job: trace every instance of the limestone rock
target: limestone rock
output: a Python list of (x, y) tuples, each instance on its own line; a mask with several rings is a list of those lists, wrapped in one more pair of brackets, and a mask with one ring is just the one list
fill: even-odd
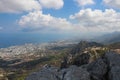
[(104, 61), (104, 60), (100, 58), (100, 59), (97, 60), (92, 63), (89, 64), (87, 68), (87, 69), (90, 74), (92, 79), (95, 80), (103, 80), (104, 78), (104, 76), (107, 72), (107, 65)]
[[(67, 68), (63, 68), (61, 69), (53, 67), (51, 67), (49, 66), (44, 68), (38, 72), (32, 74), (27, 77), (26, 80), (120, 80), (120, 54), (118, 54), (113, 52), (109, 52), (107, 53), (100, 58), (96, 60), (93, 62), (86, 64), (83, 65), (82, 63), (80, 67), (77, 66), (79, 65), (72, 65)], [(80, 62), (83, 62), (84, 64), (84, 60), (85, 60), (83, 56), (81, 57), (83, 58), (78, 57), (81, 59), (78, 59), (78, 61), (79, 63), (79, 60), (81, 60)]]
[(109, 73), (109, 80), (120, 80), (120, 67), (118, 66), (114, 66), (116, 67), (112, 67)]
[(108, 67), (109, 71), (109, 74), (108, 79), (111, 80), (120, 80), (120, 54), (115, 53), (111, 52), (108, 53), (107, 54), (106, 52), (105, 57), (107, 61), (108, 65), (109, 69)]
[(74, 58), (73, 59), (72, 65), (75, 65), (80, 66), (86, 64), (90, 63), (89, 62), (90, 56), (88, 53), (84, 53), (80, 55), (78, 55)]
[(27, 77), (26, 80), (90, 80), (90, 76), (88, 72), (84, 69), (80, 67), (74, 66), (70, 66), (69, 68), (63, 69), (58, 71), (58, 69), (52, 67), (50, 68), (44, 69), (38, 72), (32, 74)]
[(65, 75), (64, 78), (64, 80), (90, 80), (90, 76), (88, 72), (84, 69), (80, 67), (72, 66), (69, 68), (68, 69), (68, 70)]
[(57, 77), (57, 70), (59, 69), (52, 67), (48, 68), (43, 68), (41, 71), (37, 72), (34, 73), (27, 77), (26, 80), (59, 80)]

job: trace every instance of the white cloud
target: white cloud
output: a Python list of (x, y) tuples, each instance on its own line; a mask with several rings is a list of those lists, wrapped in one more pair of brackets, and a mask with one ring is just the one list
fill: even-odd
[(63, 0), (0, 0), (0, 12), (5, 13), (16, 13), (25, 12), (36, 11), (34, 10), (38, 11), (42, 9), (40, 8), (49, 8), (58, 9), (62, 8), (64, 4)]
[[(115, 11), (112, 9), (106, 9), (105, 11), (99, 10), (95, 9), (97, 10), (91, 10), (89, 7), (88, 9), (84, 9), (79, 12), (75, 14), (70, 16), (71, 22), (69, 21), (64, 18), (58, 18), (54, 17), (49, 14), (43, 14), (42, 11), (40, 11), (30, 12), (29, 14), (22, 16), (20, 20), (19, 21), (19, 25), (23, 28), (21, 29), (35, 30), (44, 31), (46, 30), (51, 31), (51, 30), (56, 32), (58, 31), (74, 33), (74, 34), (77, 33), (84, 33), (93, 32), (91, 33), (98, 32), (105, 32), (120, 31), (120, 13)], [(76, 23), (71, 23), (74, 22)]]
[(120, 0), (103, 0), (103, 1), (107, 6), (116, 8), (120, 8)]
[(86, 27), (86, 29), (88, 29), (90, 31), (96, 31), (101, 32), (99, 31), (103, 32), (101, 31), (105, 32), (116, 31), (120, 31), (120, 13), (115, 11), (112, 9), (106, 9), (105, 11), (99, 10), (92, 10), (88, 8), (88, 9), (79, 10), (81, 11), (75, 14), (70, 16), (70, 19), (77, 21), (79, 23), (76, 25)]
[(41, 7), (38, 1), (36, 0), (28, 0), (30, 1), (26, 0), (0, 0), (0, 12), (9, 13), (16, 13), (26, 11), (39, 10), (41, 9)]
[(46, 15), (41, 12), (43, 11), (36, 11), (34, 12), (30, 12), (29, 14), (22, 16), (20, 20), (19, 21), (19, 25), (20, 25), (24, 28), (32, 29), (35, 30), (33, 29), (39, 30), (43, 29), (54, 30), (69, 30), (73, 27), (71, 27), (71, 23), (66, 20), (67, 19), (62, 18), (58, 18), (54, 17), (49, 14)]
[(78, 4), (79, 6), (83, 6), (90, 5), (96, 3), (92, 0), (75, 0)]
[(39, 0), (39, 1), (42, 6), (42, 7), (49, 8), (58, 9), (62, 8), (64, 4), (63, 0)]

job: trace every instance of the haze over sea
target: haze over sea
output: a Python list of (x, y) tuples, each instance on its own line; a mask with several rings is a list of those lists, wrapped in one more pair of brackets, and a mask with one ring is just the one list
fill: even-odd
[(61, 40), (65, 39), (66, 38), (62, 36), (57, 34), (58, 35), (54, 34), (37, 34), (33, 33), (35, 34), (31, 34), (25, 33), (26, 34), (22, 33), (19, 33), (15, 34), (11, 33), (0, 33), (0, 48), (3, 48), (16, 45), (22, 45), (28, 43), (42, 43), (54, 41)]

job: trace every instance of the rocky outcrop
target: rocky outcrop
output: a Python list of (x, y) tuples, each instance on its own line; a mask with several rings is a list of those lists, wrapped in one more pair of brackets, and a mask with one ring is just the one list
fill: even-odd
[(106, 59), (108, 64), (109, 74), (108, 79), (111, 80), (120, 80), (120, 54), (115, 53), (111, 52), (107, 53), (106, 52), (105, 57)]
[(89, 63), (90, 55), (86, 53), (83, 54), (79, 55), (78, 55), (75, 57), (74, 57), (72, 62), (70, 63), (73, 65), (82, 66), (80, 65), (88, 64)]
[(105, 54), (105, 57), (109, 65), (109, 67), (120, 66), (120, 54), (115, 53), (111, 52), (109, 52)]
[(88, 72), (84, 69), (80, 67), (74, 66), (69, 66), (71, 67), (61, 70), (60, 70), (56, 68), (51, 67), (47, 68), (44, 68), (40, 71), (32, 74), (25, 79), (28, 80), (90, 80), (90, 76)]
[(44, 67), (41, 71), (37, 72), (36, 72), (32, 74), (28, 77), (27, 76), (26, 80), (59, 80), (57, 76), (58, 72), (57, 73), (58, 68), (52, 67)]
[(84, 68), (74, 66), (70, 66), (68, 69), (67, 68), (63, 79), (60, 80), (90, 80), (90, 74), (86, 71), (88, 70), (82, 69)]
[(101, 46), (102, 48), (103, 46), (103, 45), (99, 43), (93, 42), (81, 41), (81, 42), (71, 49), (68, 55), (67, 54), (68, 60), (67, 62), (69, 63), (67, 64), (80, 66), (86, 64), (88, 64), (90, 62), (94, 61), (94, 59), (95, 59), (102, 55), (102, 53), (101, 55), (102, 51), (99, 55), (94, 49), (93, 51), (93, 47), (95, 50), (98, 46), (99, 50)]
[(101, 58), (97, 60), (92, 63), (90, 63), (87, 67), (88, 72), (90, 73), (91, 77), (92, 80), (105, 80), (105, 77), (103, 76), (106, 76), (108, 66), (107, 65), (103, 59)]
[(120, 80), (120, 66), (115, 66), (111, 68), (109, 74), (108, 79), (111, 80)]
[(92, 62), (93, 63), (84, 64), (80, 66), (76, 66), (74, 64), (74, 66), (72, 65), (67, 68), (60, 69), (58, 68), (50, 67), (44, 68), (38, 72), (32, 74), (27, 77), (26, 80), (120, 80), (120, 54), (118, 54), (113, 52), (109, 52), (107, 53), (98, 59)]
[(74, 56), (74, 55), (78, 54), (82, 54), (82, 53), (86, 48), (93, 47), (103, 47), (103, 45), (99, 43), (93, 42), (82, 41), (74, 47), (70, 52), (70, 54)]

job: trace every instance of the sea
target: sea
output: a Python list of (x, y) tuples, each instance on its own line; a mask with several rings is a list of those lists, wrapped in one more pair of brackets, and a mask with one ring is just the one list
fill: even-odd
[(63, 37), (62, 35), (54, 34), (39, 34), (31, 33), (33, 34), (23, 33), (16, 33), (18, 34), (14, 33), (0, 33), (0, 48), (4, 48), (17, 45), (22, 45), (32, 43), (36, 43), (34, 44), (39, 43), (43, 43), (56, 41), (65, 39), (66, 37), (65, 36)]

